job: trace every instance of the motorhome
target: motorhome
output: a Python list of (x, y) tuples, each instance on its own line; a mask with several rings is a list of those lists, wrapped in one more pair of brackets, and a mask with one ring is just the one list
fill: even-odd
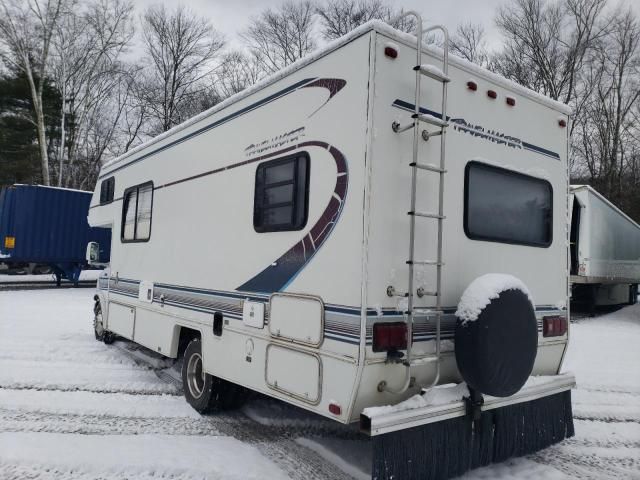
[[(202, 412), (239, 405), (248, 390), (259, 392), (344, 423), (358, 422), (374, 442), (374, 478), (423, 478), (442, 462), (443, 452), (423, 441), (415, 448), (416, 431), (435, 442), (437, 428), (459, 429), (458, 442), (493, 451), (490, 442), (512, 450), (479, 460), (470, 446), (467, 459), (453, 462), (439, 478), (545, 446), (572, 434), (570, 392), (575, 379), (560, 372), (568, 341), (567, 157), (569, 108), (422, 42), (427, 31), (418, 17), (415, 37), (378, 22), (368, 23), (273, 76), (102, 166), (89, 213), (90, 225), (112, 228), (110, 275), (100, 280), (95, 300), (95, 336), (110, 342), (116, 334), (170, 358), (181, 358), (186, 401)], [(470, 395), (451, 405), (393, 411), (376, 415), (366, 408), (399, 404), (413, 395), (465, 381)], [(526, 418), (529, 431), (512, 438)], [(496, 321), (487, 337), (477, 329)], [(546, 380), (525, 383), (532, 374)]]
[(570, 278), (572, 286), (572, 300), (585, 302), (589, 308), (630, 303), (636, 303), (640, 278), (640, 226), (601, 194), (588, 185), (572, 185), (570, 189), (571, 222), (570, 253), (571, 257)]

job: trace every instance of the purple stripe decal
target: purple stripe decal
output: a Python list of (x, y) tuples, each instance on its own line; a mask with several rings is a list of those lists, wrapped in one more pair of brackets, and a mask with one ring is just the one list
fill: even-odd
[(348, 176), (347, 163), (343, 154), (336, 148), (325, 142), (314, 141), (300, 143), (296, 148), (313, 147), (318, 147), (327, 149), (334, 159), (337, 170), (336, 182), (333, 194), (327, 206), (320, 217), (307, 234), (274, 262), (248, 281), (236, 289), (240, 291), (249, 291), (270, 293), (284, 290), (289, 284), (301, 271), (324, 243), (335, 226), (342, 212), (348, 188)]

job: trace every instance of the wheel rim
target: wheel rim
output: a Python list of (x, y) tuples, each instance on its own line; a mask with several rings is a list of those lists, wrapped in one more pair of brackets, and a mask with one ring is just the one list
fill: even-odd
[(205, 373), (202, 367), (202, 359), (200, 354), (196, 353), (190, 356), (187, 366), (187, 383), (191, 396), (197, 399), (201, 397), (204, 391), (205, 377)]

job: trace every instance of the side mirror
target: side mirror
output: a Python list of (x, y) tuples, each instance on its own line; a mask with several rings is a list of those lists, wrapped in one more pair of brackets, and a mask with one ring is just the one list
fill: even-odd
[(98, 242), (88, 242), (86, 250), (86, 259), (89, 265), (94, 265), (100, 263), (100, 250)]

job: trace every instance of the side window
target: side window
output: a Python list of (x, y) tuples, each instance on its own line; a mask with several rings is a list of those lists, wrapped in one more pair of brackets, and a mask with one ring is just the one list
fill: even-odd
[(148, 241), (150, 237), (152, 215), (153, 193), (153, 183), (149, 182), (144, 184), (129, 188), (125, 192), (123, 202), (121, 240), (124, 242), (139, 242)]
[(542, 247), (548, 247), (552, 241), (552, 232), (553, 194), (551, 184), (547, 181), (502, 168), (492, 166), (474, 161), (467, 165), (465, 175), (465, 195), (464, 228), (466, 235), (472, 239)]
[(115, 183), (115, 177), (111, 177), (106, 179), (101, 182), (100, 193), (100, 204), (106, 204), (112, 202), (114, 197)]
[(309, 168), (309, 157), (307, 153), (303, 152), (291, 156), (262, 163), (257, 166), (254, 202), (254, 229), (258, 232), (293, 231), (302, 229), (306, 225), (308, 212)]

